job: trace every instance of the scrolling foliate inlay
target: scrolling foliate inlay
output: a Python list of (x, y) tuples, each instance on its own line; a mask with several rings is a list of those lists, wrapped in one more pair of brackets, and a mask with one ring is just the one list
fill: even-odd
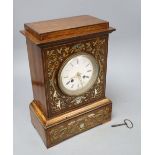
[[(46, 60), (45, 64), (46, 84), (47, 100), (51, 114), (49, 115), (58, 114), (74, 108), (79, 107), (85, 104), (93, 102), (100, 99), (104, 97), (105, 78), (106, 74), (106, 61), (107, 49), (106, 47), (107, 39), (98, 37), (99, 38), (94, 38), (92, 39), (79, 42), (70, 43), (61, 45), (61, 46), (52, 47), (52, 48), (45, 51), (45, 60)], [(67, 58), (73, 54), (80, 53), (80, 52), (84, 52), (93, 55), (97, 61), (99, 65), (99, 73), (98, 78), (96, 82), (92, 88), (83, 94), (79, 96), (70, 96), (63, 94), (59, 88), (58, 89), (57, 78), (58, 72), (62, 64)]]
[(50, 129), (49, 130), (48, 135), (49, 133), (50, 140), (52, 144), (56, 143), (73, 136), (77, 134), (87, 130), (105, 122), (109, 121), (111, 118), (111, 105), (107, 105), (109, 106), (106, 106), (88, 113), (70, 120), (66, 122), (62, 123), (59, 125)]

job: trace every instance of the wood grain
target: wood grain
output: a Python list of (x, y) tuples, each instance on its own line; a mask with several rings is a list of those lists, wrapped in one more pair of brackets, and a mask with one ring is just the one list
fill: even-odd
[[(111, 101), (105, 97), (106, 77), (107, 64), (108, 44), (109, 33), (110, 33), (116, 30), (109, 26), (109, 22), (87, 15), (83, 15), (81, 16), (71, 17), (67, 18), (44, 21), (23, 24), (25, 29), (21, 32), (26, 38), (27, 47), (29, 62), (34, 99), (30, 106), (30, 111), (32, 124), (36, 129), (43, 140), (47, 148), (56, 145), (62, 141), (96, 126), (111, 120), (112, 105)], [(81, 51), (92, 55), (97, 60), (100, 69), (98, 77), (94, 85), (85, 93), (79, 96), (65, 96), (58, 86), (58, 73), (61, 66), (72, 54), (80, 54)]]
[(33, 96), (36, 101), (37, 101), (38, 105), (47, 117), (48, 115), (48, 111), (46, 103), (45, 84), (44, 77), (43, 62), (43, 58), (42, 53), (40, 48), (34, 44), (27, 38), (26, 40), (27, 46), (28, 56), (29, 60), (29, 64), (31, 76), (32, 87), (33, 91)]
[(107, 98), (100, 101), (93, 103), (90, 105), (71, 112), (72, 113), (67, 113), (61, 116), (49, 119), (41, 112), (37, 105), (36, 101), (33, 101), (30, 105), (31, 120), (34, 127), (35, 127), (42, 139), (47, 148), (48, 148), (57, 144), (63, 141), (80, 133), (90, 129), (96, 126), (104, 123), (111, 120), (112, 104), (113, 103)]
[(110, 27), (109, 26), (109, 22), (102, 20), (92, 16), (86, 15), (81, 15), (83, 16), (78, 16), (65, 18), (59, 19), (51, 20), (36, 22), (28, 23), (24, 24), (24, 28), (26, 29), (20, 32), (23, 34), (36, 44), (41, 44), (57, 40), (67, 39), (73, 37), (82, 36), (90, 34), (103, 32), (106, 33), (110, 33), (115, 30), (114, 28)]
[(91, 16), (85, 15), (81, 15), (83, 16), (78, 16), (65, 18), (52, 20), (43, 21), (30, 23), (24, 24), (25, 30), (33, 34), (37, 38), (41, 40), (43, 40), (50, 37), (54, 37), (58, 35), (63, 35), (68, 33), (72, 33), (78, 30), (82, 32), (85, 31), (90, 31), (100, 29), (108, 29), (109, 27), (109, 22), (102, 20)]

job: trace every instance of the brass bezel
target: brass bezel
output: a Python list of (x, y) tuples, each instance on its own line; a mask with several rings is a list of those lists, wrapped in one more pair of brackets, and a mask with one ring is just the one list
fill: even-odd
[[(79, 52), (81, 53), (77, 53), (72, 55), (66, 59), (60, 68), (60, 69), (58, 73), (58, 85), (61, 91), (65, 94), (71, 96), (78, 96), (83, 94), (92, 88), (92, 87), (95, 83), (98, 77), (99, 73), (99, 65), (97, 61), (94, 56), (93, 56), (90, 54), (83, 52)], [(81, 89), (74, 91), (69, 90), (64, 87), (62, 83), (61, 73), (66, 64), (72, 59), (78, 56), (81, 56), (79, 55), (83, 55), (85, 56), (92, 62), (93, 68), (93, 75), (91, 79), (86, 86)]]

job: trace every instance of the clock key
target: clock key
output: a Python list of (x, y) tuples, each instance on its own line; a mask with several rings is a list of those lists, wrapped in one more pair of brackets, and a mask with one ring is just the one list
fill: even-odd
[(128, 119), (124, 119), (124, 123), (119, 124), (111, 125), (111, 127), (116, 127), (125, 125), (126, 127), (130, 129), (133, 128), (133, 123)]

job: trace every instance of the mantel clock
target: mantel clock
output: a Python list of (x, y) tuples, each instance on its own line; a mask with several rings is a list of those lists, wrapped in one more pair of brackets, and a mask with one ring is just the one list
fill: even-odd
[(32, 124), (36, 129), (44, 142), (47, 148), (59, 143), (62, 141), (80, 133), (111, 120), (112, 103), (111, 100), (105, 97), (106, 76), (108, 47), (108, 41), (109, 33), (113, 32), (115, 29), (109, 26), (109, 22), (87, 15), (80, 16), (66, 18), (44, 21), (28, 23), (24, 24), (24, 30), (22, 32), (26, 38), (27, 47), (32, 85), (34, 98), (30, 105), (30, 111)]

